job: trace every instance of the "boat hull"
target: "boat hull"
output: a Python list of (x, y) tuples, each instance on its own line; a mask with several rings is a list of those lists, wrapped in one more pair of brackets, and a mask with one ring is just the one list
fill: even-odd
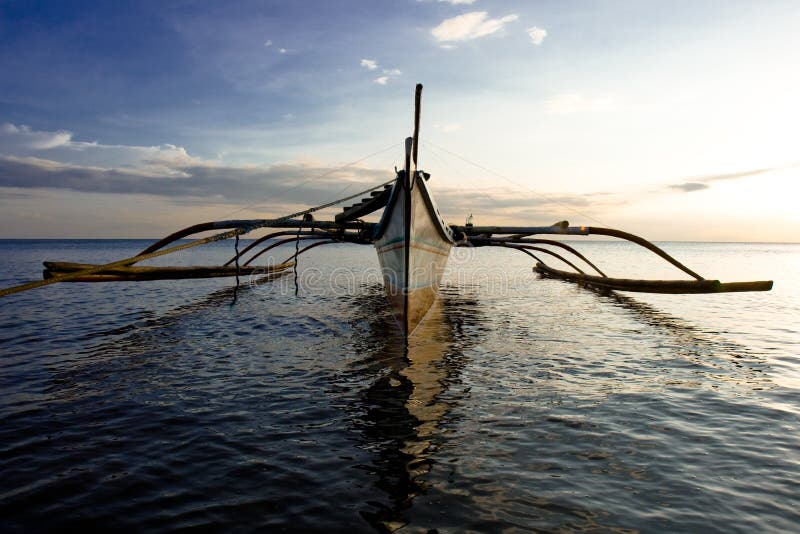
[(422, 177), (418, 173), (410, 188), (401, 173), (379, 227), (379, 235), (375, 242), (386, 291), (395, 317), (404, 333), (411, 334), (424, 318), (437, 296), (440, 283), (446, 266), (453, 240), (449, 230), (442, 220)]

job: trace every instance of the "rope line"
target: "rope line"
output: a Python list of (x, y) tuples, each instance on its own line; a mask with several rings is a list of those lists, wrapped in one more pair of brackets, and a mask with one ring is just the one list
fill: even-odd
[(515, 181), (499, 173), (468, 159), (467, 158), (442, 147), (429, 141), (425, 141), (425, 145), (429, 145), (461, 160), (490, 174), (500, 178), (516, 186), (535, 194), (546, 198), (550, 201), (580, 216), (591, 220), (607, 227), (608, 225), (594, 217), (573, 208), (553, 198), (549, 195), (533, 189), (525, 185)]
[(233, 290), (232, 300), (229, 307), (232, 309), (236, 304), (238, 297), (238, 293), (240, 286), (240, 268), (238, 259), (239, 251), (239, 233), (235, 237), (234, 247), (237, 258), (236, 265), (236, 272), (235, 274), (236, 284)]
[[(479, 188), (476, 184), (477, 180), (457, 170), (443, 157), (435, 150), (429, 150), (433, 147), (427, 141), (425, 144), (427, 149), (426, 154), (438, 162), (441, 166), (445, 168), (445, 172), (459, 180), (466, 180), (473, 184), (472, 189), (478, 195), (490, 201), (496, 202), (498, 199), (483, 189)], [(466, 204), (470, 207), (469, 212), (474, 212), (474, 205), (470, 204)]]
[(295, 296), (298, 296), (299, 291), (298, 276), (297, 262), (297, 258), (299, 254), (299, 246), (300, 236), (302, 229), (302, 223), (298, 228), (295, 241), (295, 249), (293, 261), (294, 263), (293, 269), (294, 281), (294, 288)]
[[(279, 192), (279, 194), (284, 194), (294, 190), (310, 181), (315, 181), (323, 178), (335, 173), (346, 169), (364, 161), (402, 145), (402, 143), (394, 143), (392, 145), (346, 164), (342, 166), (332, 169), (320, 175), (308, 178), (297, 183)], [(242, 211), (251, 209), (259, 206), (264, 203), (261, 201), (236, 209), (221, 218), (225, 219), (233, 215)], [(341, 194), (349, 188), (352, 184), (343, 189), (337, 194)]]

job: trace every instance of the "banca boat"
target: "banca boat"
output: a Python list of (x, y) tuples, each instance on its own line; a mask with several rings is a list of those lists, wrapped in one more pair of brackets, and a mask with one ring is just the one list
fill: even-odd
[[(430, 175), (417, 168), (422, 85), (416, 85), (414, 131), (405, 143), (405, 164), (393, 180), (345, 198), (275, 219), (224, 220), (197, 224), (169, 235), (132, 257), (101, 265), (45, 261), (44, 279), (0, 290), (0, 297), (58, 282), (91, 282), (132, 281), (233, 276), (241, 276), (264, 275), (271, 277), (288, 273), (302, 253), (324, 244), (348, 242), (374, 245), (377, 251), (386, 292), (399, 327), (404, 334), (412, 334), (434, 304), (451, 247), (505, 247), (525, 253), (536, 261), (534, 268), (539, 274), (598, 289), (656, 293), (716, 293), (771, 290), (772, 281), (722, 283), (718, 280), (704, 278), (644, 238), (620, 230), (586, 226), (570, 226), (565, 220), (549, 226), (462, 226), (446, 224), (427, 185)], [(646, 248), (688, 275), (688, 280), (641, 280), (609, 277), (572, 245), (563, 241), (538, 237), (543, 235), (558, 236), (601, 235), (625, 240)], [(208, 243), (232, 238), (236, 240), (236, 254), (223, 266), (171, 267), (136, 266), (140, 262)], [(265, 265), (253, 265), (254, 260), (283, 244), (295, 244), (295, 252), (284, 261)], [(312, 213), (368, 194), (353, 205), (346, 206), (331, 222), (314, 220)], [(238, 247), (239, 237), (260, 228), (279, 229), (254, 240), (240, 252)], [(544, 255), (556, 258), (573, 270), (567, 271), (553, 268), (541, 259)], [(224, 232), (180, 244), (174, 242), (199, 233), (220, 230)], [(365, 222), (360, 218), (383, 209), (379, 223)], [(300, 249), (300, 241), (312, 242)]]

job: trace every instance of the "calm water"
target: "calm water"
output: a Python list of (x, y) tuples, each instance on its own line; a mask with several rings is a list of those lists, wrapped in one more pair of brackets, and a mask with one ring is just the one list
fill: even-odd
[[(666, 243), (664, 247), (701, 273), (727, 280), (776, 279), (770, 293), (682, 296), (596, 293), (559, 281), (538, 279), (527, 256), (503, 249), (454, 250), (440, 303), (408, 344), (397, 334), (375, 273), (377, 262), (373, 248), (345, 245), (317, 248), (301, 259), (298, 296), (291, 276), (234, 290), (232, 280), (56, 285), (0, 300), (0, 514), (3, 532), (80, 528), (160, 531), (180, 529), (319, 531), (486, 532), (575, 531), (784, 532), (800, 530), (800, 245)], [(38, 277), (42, 260), (108, 261), (138, 253), (148, 242), (122, 241), (0, 241), (0, 286)], [(679, 277), (628, 245), (593, 242), (581, 248), (611, 275)], [(233, 245), (225, 242), (170, 262), (212, 264), (229, 259)]]

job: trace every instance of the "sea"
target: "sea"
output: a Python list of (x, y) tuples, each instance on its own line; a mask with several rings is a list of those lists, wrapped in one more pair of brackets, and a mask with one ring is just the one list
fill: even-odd
[[(700, 295), (657, 295), (597, 291), (536, 275), (529, 256), (503, 248), (453, 249), (439, 298), (424, 322), (408, 340), (399, 334), (383, 291), (374, 247), (350, 244), (320, 246), (300, 256), (296, 270), (282, 276), (146, 282), (56, 284), (0, 299), (0, 532), (90, 531), (119, 532), (217, 531), (222, 532), (664, 532), (800, 532), (800, 244), (666, 242), (659, 245), (705, 277), (726, 281), (775, 280), (771, 292)], [(41, 277), (42, 261), (108, 262), (137, 254), (149, 240), (4, 240), (0, 242), (0, 288)], [(680, 272), (649, 253), (627, 243), (592, 241), (575, 245), (610, 276), (637, 278), (685, 278)], [(218, 265), (233, 256), (233, 243), (221, 242), (164, 259), (157, 264)], [(276, 262), (292, 255), (294, 246), (274, 248)]]

